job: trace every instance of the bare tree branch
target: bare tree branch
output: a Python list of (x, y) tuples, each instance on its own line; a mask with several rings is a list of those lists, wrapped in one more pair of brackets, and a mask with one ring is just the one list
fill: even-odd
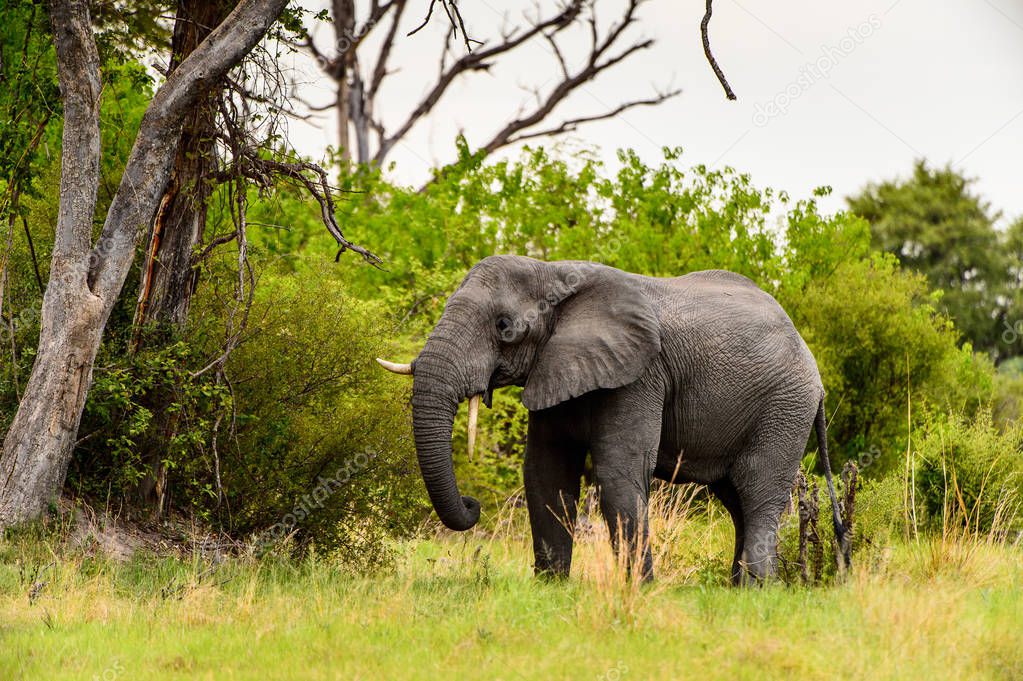
[[(516, 28), (502, 27), (495, 42), (479, 42), (477, 47), (453, 56), (451, 46), (456, 39), (467, 40), (465, 28), (456, 0), (430, 0), (424, 19), (407, 34), (418, 34), (443, 8), (452, 30), (445, 30), (437, 75), (415, 106), (395, 126), (386, 126), (376, 112), (376, 102), (389, 75), (388, 62), (409, 4), (408, 0), (370, 1), (368, 19), (361, 23), (355, 22), (353, 0), (337, 0), (334, 12), (344, 11), (345, 17), (335, 17), (335, 31), (342, 24), (361, 27), (343, 58), (323, 53), (314, 46), (308, 48), (337, 84), (338, 94), (331, 104), (309, 106), (310, 112), (339, 107), (339, 140), (345, 154), (352, 153), (359, 161), (379, 165), (424, 117), (432, 113), (457, 79), (473, 72), (488, 72), (499, 58), (531, 42), (547, 45), (558, 72), (557, 82), (545, 88), (531, 88), (536, 102), (525, 102), (520, 110), (481, 150), (487, 153), (517, 141), (573, 131), (582, 123), (610, 118), (636, 106), (656, 105), (678, 94), (677, 90), (656, 93), (653, 97), (618, 103), (607, 112), (569, 119), (540, 131), (535, 129), (568, 97), (595, 78), (653, 44), (652, 40), (640, 40), (628, 45), (626, 34), (637, 21), (637, 10), (645, 0), (626, 0), (616, 21), (602, 31), (596, 15), (597, 0), (561, 0), (551, 14), (545, 14), (538, 2), (536, 12), (530, 12), (524, 24)], [(371, 64), (355, 51), (375, 26), (384, 32), (375, 60)], [(575, 26), (589, 34), (589, 46), (570, 50), (562, 32)], [(369, 135), (373, 132), (375, 149), (370, 149)], [(348, 141), (352, 130), (356, 137), (351, 145)], [(360, 70), (360, 62), (371, 69)], [(346, 149), (351, 146), (357, 154)]]
[(549, 44), (559, 63), (563, 77), (567, 79), (571, 77), (570, 75), (568, 66), (563, 54), (553, 34), (543, 33), (543, 36)]
[[(259, 187), (267, 189), (274, 187), (274, 177), (285, 177), (296, 181), (319, 203), (322, 223), (340, 247), (335, 262), (346, 249), (359, 254), (366, 262), (378, 268), (383, 261), (369, 250), (348, 240), (344, 235), (337, 221), (332, 189), (326, 170), (316, 164), (304, 161), (286, 161), (268, 158), (261, 154), (259, 145), (250, 143), (237, 121), (237, 116), (222, 99), (219, 104), (225, 130), (218, 133), (218, 137), (230, 148), (233, 158), (232, 166), (217, 176), (221, 179), (243, 176), (253, 181)], [(222, 237), (216, 242), (225, 243), (237, 239), (241, 244), (241, 236), (226, 238)], [(202, 255), (206, 257), (213, 244)]]
[(681, 93), (681, 89), (674, 89), (647, 99), (630, 101), (619, 106), (612, 110), (605, 113), (571, 119), (567, 120), (552, 128), (522, 134), (509, 139), (506, 144), (511, 144), (530, 139), (564, 134), (576, 131), (581, 124), (612, 118), (628, 110), (636, 107), (657, 105)]
[[(620, 63), (637, 52), (653, 46), (653, 41), (649, 39), (630, 45), (614, 55), (609, 54), (629, 26), (635, 22), (635, 12), (642, 0), (630, 0), (620, 21), (612, 25), (604, 37), (600, 37), (595, 10), (591, 4), (590, 15), (586, 18), (591, 38), (590, 54), (585, 64), (574, 74), (565, 69), (564, 77), (546, 96), (541, 98), (534, 110), (511, 121), (481, 148), (488, 154), (514, 142), (551, 134), (559, 134), (574, 130), (582, 123), (609, 118), (635, 106), (659, 104), (681, 92), (674, 89), (653, 98), (625, 103), (610, 112), (569, 120), (558, 126), (544, 131), (532, 132), (523, 132), (545, 120), (570, 94), (587, 82), (591, 81), (604, 71)], [(548, 42), (557, 45), (556, 34), (544, 35)], [(565, 63), (558, 51), (559, 60), (564, 68)]]
[(713, 0), (706, 0), (706, 11), (701, 23), (701, 33), (703, 46), (705, 55), (726, 94), (727, 99), (732, 100), (736, 100), (737, 98), (730, 86), (722, 70), (718, 64), (711, 50), (708, 31), (709, 27), (709, 23), (712, 15), (712, 4)]
[(456, 38), (460, 30), (467, 51), (472, 52), (472, 43), (483, 45), (481, 41), (470, 38), (465, 27), (464, 21), (457, 4), (456, 0), (431, 0), (426, 16), (421, 24), (407, 34), (407, 36), (411, 36), (417, 33), (425, 27), (429, 22), (432, 16), (435, 4), (439, 1), (446, 13), (451, 27), (451, 35)]
[(387, 74), (386, 67), (401, 19), (407, 4), (406, 0), (396, 0), (388, 5), (397, 5), (387, 33), (382, 43), (375, 65), (366, 96), (370, 102), (374, 101), (380, 86)]
[(458, 76), (467, 72), (488, 70), (493, 64), (492, 59), (508, 52), (548, 30), (561, 31), (573, 22), (585, 4), (585, 0), (572, 0), (560, 13), (545, 20), (536, 22), (528, 29), (492, 47), (468, 54), (457, 60), (440, 76), (435, 84), (397, 130), (383, 141), (373, 160), (377, 164), (381, 163), (396, 142), (403, 139), (420, 118), (430, 112)]

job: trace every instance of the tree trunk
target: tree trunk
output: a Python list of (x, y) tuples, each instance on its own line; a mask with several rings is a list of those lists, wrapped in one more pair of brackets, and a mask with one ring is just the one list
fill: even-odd
[(149, 222), (168, 183), (182, 122), (201, 96), (243, 58), (262, 37), (288, 0), (244, 0), (198, 49), (170, 75), (151, 100), (95, 246), (91, 239), (99, 176), (100, 155), (99, 112), (101, 86), (98, 55), (90, 21), (88, 0), (51, 0), (50, 11), (64, 111), (60, 197), (49, 282), (43, 303), (38, 354), (26, 389), (0, 455), (0, 525), (6, 526), (38, 516), (61, 491), (103, 331), (133, 261), (140, 234)]
[(92, 36), (86, 0), (67, 3), (53, 2), (51, 17), (65, 117), (63, 133), (60, 197), (49, 284), (43, 299), (40, 338), (35, 363), (14, 420), (5, 439), (0, 464), (0, 524), (6, 525), (40, 514), (60, 490), (71, 455), (99, 341), (104, 313), (102, 302), (87, 287), (88, 250), (99, 179), (100, 137), (98, 112), (101, 93), (98, 53)]
[[(133, 326), (132, 350), (137, 351), (147, 344), (164, 342), (184, 327), (198, 280), (195, 253), (203, 238), (212, 184), (206, 181), (215, 167), (216, 102), (219, 89), (204, 94), (186, 116), (179, 139), (171, 178), (150, 227)], [(178, 415), (167, 408), (170, 397), (161, 392), (145, 396), (146, 405), (154, 415), (142, 454), (146, 475), (139, 483), (137, 493), (143, 505), (150, 509), (153, 517), (159, 517), (165, 507), (167, 472), (163, 463), (168, 444), (177, 433)], [(230, 12), (234, 3), (228, 0), (179, 0), (171, 47), (170, 73), (177, 68)]]
[[(204, 180), (215, 167), (215, 119), (217, 91), (204, 94), (186, 117), (178, 144), (171, 181), (161, 200), (159, 209), (151, 225), (134, 322), (133, 348), (137, 349), (142, 344), (142, 333), (155, 325), (159, 332), (179, 330), (185, 323), (197, 281), (194, 254), (203, 237), (212, 185)], [(221, 23), (233, 7), (230, 1), (179, 0), (173, 36), (170, 66), (171, 72)]]
[(351, 89), (348, 80), (348, 75), (350, 71), (351, 55), (354, 51), (352, 44), (355, 28), (355, 9), (353, 0), (332, 0), (332, 15), (335, 34), (334, 55), (327, 53), (331, 61), (327, 66), (328, 73), (337, 85), (336, 94), (336, 108), (338, 119), (338, 139), (339, 151), (343, 160), (351, 161), (353, 157), (351, 148), (349, 128), (351, 119), (350, 112)]
[(0, 493), (0, 526), (40, 515), (59, 493), (71, 456), (86, 395), (92, 379), (92, 369), (103, 326), (104, 312), (101, 300), (78, 287), (56, 286), (52, 276), (43, 304), (43, 325), (35, 363), (16, 415), (5, 442), (0, 467), (3, 477)]

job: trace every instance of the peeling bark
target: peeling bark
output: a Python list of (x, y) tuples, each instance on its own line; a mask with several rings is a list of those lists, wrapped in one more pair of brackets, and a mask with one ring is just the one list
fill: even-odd
[[(134, 322), (133, 347), (138, 348), (144, 328), (154, 325), (175, 329), (184, 326), (197, 281), (194, 254), (204, 235), (208, 202), (212, 192), (211, 184), (203, 180), (215, 170), (216, 90), (203, 94), (196, 106), (187, 114), (178, 143), (172, 177), (150, 229), (146, 260), (143, 269)], [(226, 18), (234, 3), (226, 1), (179, 0), (173, 34), (170, 67), (171, 72)]]
[[(184, 327), (198, 280), (196, 252), (204, 237), (208, 205), (214, 187), (207, 179), (216, 169), (216, 98), (219, 94), (219, 87), (203, 94), (187, 115), (179, 137), (172, 175), (150, 227), (133, 325), (132, 350), (137, 351), (146, 343), (158, 342)], [(142, 454), (148, 474), (140, 482), (137, 491), (143, 503), (151, 509), (154, 517), (161, 515), (165, 506), (166, 470), (163, 464), (167, 445), (177, 433), (178, 414), (166, 408), (171, 398), (162, 394), (150, 394), (144, 399), (154, 415), (152, 431), (156, 436), (149, 438)], [(228, 1), (179, 0), (171, 47), (170, 71), (176, 69), (227, 16), (234, 4)]]

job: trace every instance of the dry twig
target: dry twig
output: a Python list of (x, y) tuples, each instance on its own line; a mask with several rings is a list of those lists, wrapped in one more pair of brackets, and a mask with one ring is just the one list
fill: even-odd
[(737, 98), (730, 86), (722, 70), (718, 64), (711, 50), (709, 38), (709, 25), (712, 14), (712, 4), (713, 0), (706, 0), (706, 11), (701, 24), (701, 34), (703, 47), (705, 55), (726, 94), (727, 99), (732, 100), (736, 100)]

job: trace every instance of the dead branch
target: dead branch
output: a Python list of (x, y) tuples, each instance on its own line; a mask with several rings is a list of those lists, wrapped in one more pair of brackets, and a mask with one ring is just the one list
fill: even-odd
[[(259, 145), (250, 143), (245, 132), (240, 126), (237, 113), (230, 110), (228, 103), (222, 97), (219, 106), (224, 127), (217, 137), (230, 148), (232, 155), (232, 166), (217, 176), (221, 178), (244, 176), (263, 189), (271, 189), (277, 176), (296, 180), (319, 203), (322, 222), (339, 246), (335, 262), (346, 249), (357, 253), (367, 262), (376, 267), (382, 266), (382, 260), (369, 250), (348, 240), (344, 235), (337, 221), (332, 189), (326, 170), (317, 164), (306, 161), (288, 161), (265, 157), (261, 154)], [(239, 244), (243, 243), (241, 234), (231, 237), (222, 237), (213, 243), (225, 243), (237, 239)], [(202, 253), (208, 256), (213, 244)]]
[(730, 86), (722, 70), (718, 64), (711, 50), (709, 38), (709, 25), (712, 14), (712, 4), (713, 0), (706, 0), (706, 11), (701, 23), (701, 34), (704, 53), (716, 76), (725, 91), (727, 99), (732, 100), (736, 100), (737, 98)]
[(581, 124), (612, 118), (628, 110), (636, 107), (657, 105), (672, 97), (676, 96), (681, 93), (681, 89), (675, 89), (648, 99), (631, 101), (621, 105), (608, 112), (566, 120), (556, 127), (523, 134), (515, 136), (508, 140), (506, 144), (511, 144), (525, 140), (548, 136), (553, 136), (575, 132)]
[(823, 547), (818, 530), (819, 516), (819, 492), (816, 480), (812, 479), (808, 480), (800, 470), (797, 480), (797, 487), (799, 510), (799, 556), (801, 577), (804, 584), (821, 582), (823, 570)]
[(386, 75), (386, 67), (394, 42), (400, 21), (406, 6), (406, 0), (396, 0), (391, 4), (395, 5), (395, 11), (379, 52), (366, 94), (368, 100), (373, 102), (381, 83)]
[[(430, 0), (425, 17), (406, 35), (416, 35), (443, 10), (452, 29), (444, 31), (437, 75), (418, 102), (395, 125), (385, 126), (377, 112), (376, 101), (393, 70), (389, 68), (392, 51), (409, 4), (408, 0), (370, 1), (367, 15), (357, 18), (354, 0), (334, 2), (334, 26), (336, 42), (333, 52), (316, 46), (309, 34), (299, 47), (305, 48), (336, 83), (338, 93), (329, 104), (306, 104), (311, 113), (339, 108), (339, 140), (343, 156), (379, 166), (422, 119), (433, 112), (456, 80), (471, 73), (489, 71), (500, 58), (532, 42), (546, 45), (560, 76), (554, 86), (533, 88), (537, 101), (525, 106), (480, 149), (486, 153), (519, 141), (573, 132), (586, 123), (611, 118), (635, 107), (657, 105), (681, 93), (676, 88), (657, 91), (654, 96), (618, 103), (607, 111), (567, 119), (559, 123), (538, 129), (558, 106), (587, 83), (653, 44), (653, 40), (638, 40), (629, 45), (626, 36), (637, 20), (637, 10), (645, 0), (626, 0), (617, 21), (602, 30), (596, 16), (596, 0), (563, 0), (546, 16), (538, 3), (519, 28), (502, 27), (496, 40), (478, 42), (468, 37), (457, 0)], [(580, 25), (589, 36), (588, 45), (579, 50), (563, 38), (564, 31)], [(383, 33), (375, 58), (366, 55), (365, 40), (375, 29)], [(465, 42), (465, 54), (453, 55), (451, 45), (455, 39)], [(571, 64), (582, 64), (574, 71)]]
[[(517, 141), (572, 132), (585, 123), (607, 119), (639, 106), (653, 106), (679, 94), (680, 90), (659, 91), (655, 96), (626, 102), (604, 112), (569, 119), (539, 131), (535, 129), (574, 91), (638, 52), (653, 45), (650, 39), (623, 46), (624, 33), (636, 22), (636, 10), (644, 0), (628, 0), (620, 19), (603, 32), (598, 27), (594, 0), (567, 0), (546, 18), (539, 11), (520, 28), (502, 30), (494, 44), (469, 38), (456, 0), (431, 0), (424, 19), (407, 34), (417, 34), (443, 9), (451, 26), (440, 52), (440, 68), (433, 84), (399, 124), (388, 130), (375, 112), (375, 102), (389, 74), (388, 63), (408, 0), (393, 0), (384, 4), (371, 2), (367, 19), (356, 22), (354, 2), (336, 3), (334, 22), (338, 46), (343, 46), (339, 54), (329, 54), (316, 46), (308, 35), (303, 46), (316, 58), (324, 72), (336, 81), (339, 94), (330, 104), (307, 106), (311, 112), (339, 108), (340, 141), (345, 155), (354, 153), (359, 161), (380, 165), (393, 149), (427, 115), (433, 111), (455, 81), (468, 73), (489, 71), (498, 58), (532, 41), (542, 41), (547, 44), (560, 72), (560, 82), (543, 94), (536, 88), (536, 104), (531, 108), (525, 107), (481, 148), (487, 153)], [(590, 39), (588, 51), (581, 60), (568, 53), (558, 36), (584, 16)], [(382, 23), (387, 23), (379, 51), (368, 70), (361, 68), (370, 61), (357, 52), (368, 34)], [(466, 53), (449, 61), (451, 41), (459, 38), (466, 44)], [(348, 144), (349, 126), (355, 127), (355, 144)], [(375, 133), (376, 150), (370, 150), (369, 134)], [(583, 64), (574, 73), (569, 64), (574, 62)], [(389, 21), (383, 21), (389, 11)]]
[[(135, 247), (151, 217), (168, 178), (176, 147), (166, 142), (175, 136), (185, 115), (197, 100), (244, 58), (266, 32), (286, 4), (286, 0), (243, 0), (229, 15), (171, 74), (153, 97), (111, 205), (98, 241), (92, 250), (91, 259), (94, 264), (89, 273), (89, 284), (94, 293), (105, 299), (116, 298), (134, 254)], [(85, 224), (91, 225), (91, 212)], [(97, 153), (98, 159), (98, 129), (97, 125)]]
[[(460, 30), (467, 51), (472, 52), (472, 42), (482, 46), (481, 41), (470, 38), (468, 35), (463, 18), (455, 0), (439, 0), (447, 16), (450, 26), (452, 37), (457, 38)], [(411, 36), (417, 33), (425, 27), (429, 23), (438, 0), (431, 0), (426, 16), (421, 24), (407, 34), (407, 36)]]
[[(494, 58), (507, 53), (548, 31), (555, 33), (562, 31), (574, 22), (582, 10), (586, 0), (572, 0), (561, 12), (544, 20), (536, 21), (526, 30), (518, 34), (512, 34), (506, 39), (491, 47), (467, 54), (457, 60), (439, 75), (434, 85), (393, 134), (383, 139), (378, 150), (373, 159), (373, 163), (380, 164), (398, 141), (404, 138), (416, 123), (434, 108), (450, 86), (460, 75), (475, 71), (487, 71), (492, 67)], [(631, 0), (630, 6), (634, 7), (640, 0)]]
[[(681, 90), (670, 90), (648, 99), (627, 102), (608, 112), (568, 120), (555, 127), (540, 131), (522, 132), (546, 119), (560, 103), (576, 90), (608, 69), (620, 63), (637, 52), (653, 46), (653, 40), (645, 40), (634, 43), (615, 54), (610, 54), (628, 27), (636, 21), (635, 13), (642, 0), (630, 0), (621, 21), (612, 25), (604, 37), (600, 36), (594, 5), (590, 7), (590, 15), (586, 18), (590, 36), (590, 53), (585, 64), (574, 73), (569, 73), (559, 49), (556, 54), (565, 74), (563, 78), (538, 104), (534, 110), (511, 121), (482, 147), (488, 154), (500, 148), (522, 140), (574, 131), (583, 123), (610, 118), (634, 107), (655, 105), (679, 94)], [(557, 45), (556, 32), (544, 36), (550, 44)]]

